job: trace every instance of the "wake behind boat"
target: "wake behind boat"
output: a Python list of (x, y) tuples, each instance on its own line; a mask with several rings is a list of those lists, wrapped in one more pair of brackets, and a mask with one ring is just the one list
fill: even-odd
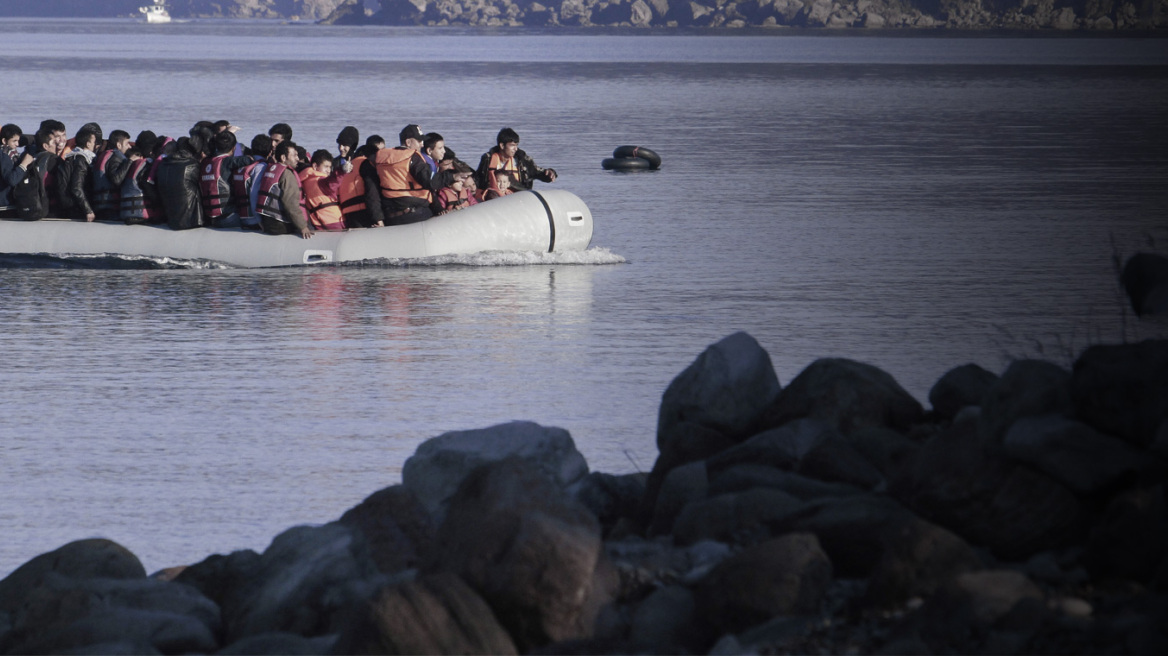
[(110, 255), (214, 261), (237, 267), (273, 267), (383, 259), (407, 259), (491, 251), (519, 251), (552, 252), (583, 251), (589, 247), (593, 230), (592, 215), (583, 201), (571, 192), (559, 190), (521, 192), (412, 224), (340, 231), (318, 231), (310, 240), (292, 235), (269, 235), (235, 229), (200, 228), (175, 231), (165, 226), (123, 224), (53, 219), (36, 221), (0, 220), (0, 253), (11, 255), (86, 256)]

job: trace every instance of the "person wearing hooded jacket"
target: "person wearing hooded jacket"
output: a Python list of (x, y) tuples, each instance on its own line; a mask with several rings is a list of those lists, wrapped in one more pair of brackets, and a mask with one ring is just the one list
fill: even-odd
[(355, 126), (345, 126), (338, 135), (336, 141), (338, 149), (338, 157), (334, 158), (334, 168), (343, 168), (346, 163), (350, 162), (357, 157), (356, 151), (359, 143), (359, 132)]
[(92, 191), (92, 179), (90, 171), (95, 155), (94, 149), (99, 138), (99, 134), (93, 127), (82, 126), (75, 137), (73, 150), (66, 154), (62, 162), (57, 168), (57, 191), (60, 210), (70, 218), (92, 222), (96, 218), (90, 202)]
[(168, 225), (175, 230), (191, 229), (204, 225), (205, 221), (199, 188), (200, 164), (206, 153), (211, 133), (207, 128), (197, 127), (191, 131), (191, 136), (179, 139), (174, 154), (162, 160), (155, 175), (155, 184), (162, 202)]

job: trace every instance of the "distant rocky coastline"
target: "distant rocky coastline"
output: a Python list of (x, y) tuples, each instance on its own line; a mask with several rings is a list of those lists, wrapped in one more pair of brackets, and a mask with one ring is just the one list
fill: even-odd
[[(287, 529), (263, 553), (239, 551), (148, 575), (139, 560), (122, 546), (99, 538), (74, 542), (30, 560), (0, 582), (0, 653), (438, 654), (823, 653), (1165, 654), (1168, 643), (1168, 340), (1089, 347), (1069, 370), (1041, 360), (1016, 360), (999, 376), (971, 363), (949, 371), (931, 388), (928, 411), (885, 372), (867, 364), (838, 358), (817, 360), (783, 387), (765, 350), (747, 333), (735, 333), (710, 346), (667, 387), (660, 405), (656, 438), (659, 455), (650, 473), (619, 475), (591, 472), (566, 430), (524, 422), (445, 434), (424, 442), (403, 466), (402, 483), (377, 492), (330, 524)], [(1143, 303), (1163, 280), (1140, 274), (1137, 286)]]
[(1152, 30), (1168, 27), (1168, 0), (705, 0), (481, 0), (383, 0), (380, 12), (367, 12), (359, 0), (347, 0), (322, 22), (340, 24), (512, 26), (646, 27), (759, 28), (896, 29), (911, 28), (974, 30), (995, 29), (1018, 30)]

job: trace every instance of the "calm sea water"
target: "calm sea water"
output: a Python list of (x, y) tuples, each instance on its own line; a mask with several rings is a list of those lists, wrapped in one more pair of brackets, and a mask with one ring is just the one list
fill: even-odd
[[(566, 258), (512, 252), (445, 261), (377, 263), (359, 267), (270, 270), (128, 270), (12, 267), (0, 269), (0, 342), (5, 366), (0, 402), (0, 574), (69, 540), (99, 535), (124, 543), (152, 570), (239, 548), (262, 549), (277, 532), (298, 523), (330, 521), (377, 489), (400, 481), (401, 465), (421, 440), (445, 432), (525, 418), (569, 429), (594, 470), (620, 473), (652, 467), (657, 406), (664, 388), (706, 345), (736, 330), (748, 330), (768, 350), (783, 384), (819, 356), (847, 356), (881, 366), (922, 402), (937, 377), (970, 361), (1000, 372), (1011, 357), (1041, 355), (1066, 365), (1086, 343), (1162, 335), (1164, 329), (1125, 320), (1113, 276), (1112, 254), (1168, 241), (1168, 41), (1151, 39), (973, 38), (778, 35), (642, 36), (315, 27), (261, 23), (195, 22), (156, 27), (124, 21), (22, 21), (0, 22), (0, 119), (32, 131), (43, 117), (59, 118), (72, 130), (91, 119), (110, 129), (181, 134), (197, 119), (231, 119), (245, 138), (287, 121), (308, 150), (329, 147), (344, 124), (391, 138), (409, 121), (445, 134), (448, 145), (473, 164), (505, 124), (520, 131), (524, 149), (590, 205), (597, 226), (591, 251)], [(659, 172), (626, 175), (602, 171), (599, 162), (621, 144), (649, 146), (665, 158)]]

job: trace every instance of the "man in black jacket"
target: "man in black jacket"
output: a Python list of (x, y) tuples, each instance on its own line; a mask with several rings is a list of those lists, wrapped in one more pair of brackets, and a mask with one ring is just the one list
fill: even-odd
[(476, 174), (476, 182), (481, 189), (488, 190), (496, 187), (494, 176), (494, 171), (503, 170), (509, 171), (513, 190), (531, 190), (536, 179), (549, 183), (557, 178), (556, 170), (549, 168), (545, 169), (538, 167), (527, 153), (519, 148), (519, 135), (512, 128), (504, 127), (497, 135), (497, 146), (482, 155)]
[(81, 128), (76, 135), (74, 150), (65, 155), (63, 162), (57, 167), (57, 191), (61, 213), (76, 220), (95, 221), (95, 215), (90, 203), (92, 192), (92, 182), (90, 174), (91, 165), (95, 156), (94, 150), (100, 134), (88, 125)]
[(155, 184), (164, 208), (168, 224), (172, 229), (179, 230), (194, 228), (204, 225), (205, 221), (199, 188), (200, 164), (205, 156), (211, 134), (207, 128), (192, 129), (191, 136), (180, 139), (174, 154), (162, 160), (156, 174)]

